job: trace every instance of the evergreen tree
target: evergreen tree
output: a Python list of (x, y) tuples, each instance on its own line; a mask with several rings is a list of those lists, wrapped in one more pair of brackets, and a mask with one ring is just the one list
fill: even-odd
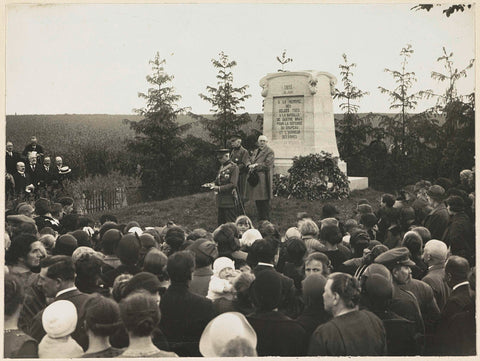
[(152, 68), (152, 74), (146, 77), (147, 82), (151, 85), (146, 93), (138, 93), (139, 97), (146, 100), (146, 107), (133, 110), (144, 118), (139, 121), (127, 121), (135, 133), (134, 139), (128, 141), (127, 146), (129, 150), (135, 154), (141, 169), (141, 180), (145, 198), (156, 199), (163, 198), (170, 194), (171, 188), (182, 179), (181, 169), (176, 165), (176, 160), (181, 156), (183, 141), (180, 136), (186, 130), (187, 126), (180, 126), (177, 122), (177, 116), (186, 110), (178, 107), (177, 103), (181, 98), (170, 84), (174, 76), (167, 74), (164, 69), (166, 61), (160, 58), (158, 51), (153, 60), (148, 61)]
[(212, 64), (218, 71), (216, 78), (218, 79), (217, 83), (217, 87), (207, 86), (207, 95), (203, 94), (199, 94), (200, 97), (208, 102), (212, 105), (211, 111), (214, 113), (213, 118), (209, 118), (192, 114), (195, 118), (200, 119), (203, 125), (208, 132), (210, 136), (216, 144), (225, 147), (230, 136), (240, 131), (240, 127), (251, 120), (247, 113), (237, 115), (237, 111), (245, 109), (241, 104), (252, 95), (246, 94), (248, 86), (236, 87), (233, 84), (233, 74), (232, 70), (237, 64), (234, 60), (230, 60), (228, 56), (222, 51), (219, 55), (219, 59), (212, 59)]
[(467, 77), (467, 71), (473, 67), (474, 62), (473, 58), (461, 71), (455, 66), (453, 60), (453, 53), (448, 53), (443, 46), (443, 54), (437, 60), (437, 62), (443, 63), (444, 73), (432, 71), (431, 76), (435, 80), (446, 83), (446, 87), (443, 94), (433, 94), (437, 99), (437, 103), (433, 110), (432, 114), (442, 114), (445, 118), (445, 123), (442, 125), (439, 137), (439, 145), (441, 150), (442, 157), (440, 161), (440, 175), (446, 176), (453, 179), (458, 178), (459, 171), (466, 168), (470, 168), (474, 165), (475, 143), (475, 118), (474, 95), (473, 93), (467, 96), (458, 95), (456, 84), (460, 78)]
[(412, 47), (409, 43), (406, 47), (402, 48), (400, 55), (402, 57), (401, 70), (392, 70), (387, 68), (384, 70), (393, 76), (396, 85), (393, 90), (389, 90), (383, 87), (379, 86), (381, 92), (388, 95), (390, 99), (390, 109), (400, 110), (400, 113), (394, 118), (386, 117), (381, 125), (386, 127), (387, 132), (392, 138), (395, 149), (399, 154), (404, 155), (407, 150), (405, 147), (405, 141), (408, 129), (407, 130), (408, 111), (415, 109), (419, 99), (429, 95), (432, 91), (422, 91), (414, 93), (408, 93), (417, 80), (414, 72), (407, 71), (408, 60), (413, 53)]
[(353, 70), (357, 65), (354, 63), (349, 63), (346, 54), (343, 54), (344, 63), (339, 65), (344, 90), (335, 89), (334, 99), (339, 99), (343, 102), (339, 106), (342, 111), (344, 111), (344, 115), (342, 119), (338, 120), (337, 135), (339, 150), (342, 159), (349, 163), (349, 173), (360, 175), (363, 163), (360, 158), (363, 151), (366, 147), (367, 136), (370, 134), (371, 128), (368, 118), (360, 118), (357, 113), (360, 106), (354, 103), (370, 93), (358, 89), (352, 82)]

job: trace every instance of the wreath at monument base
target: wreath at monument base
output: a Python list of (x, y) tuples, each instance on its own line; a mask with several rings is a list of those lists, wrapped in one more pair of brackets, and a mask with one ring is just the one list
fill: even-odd
[(288, 175), (275, 174), (273, 179), (274, 195), (292, 198), (313, 200), (328, 199), (342, 199), (348, 197), (350, 193), (348, 177), (338, 168), (338, 157), (333, 157), (330, 153), (322, 152), (319, 154), (310, 154), (306, 156), (293, 157), (293, 165), (288, 171)]

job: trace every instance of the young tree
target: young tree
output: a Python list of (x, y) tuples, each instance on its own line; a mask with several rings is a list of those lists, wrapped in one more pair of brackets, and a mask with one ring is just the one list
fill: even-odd
[(292, 62), (293, 62), (293, 59), (286, 56), (286, 50), (283, 50), (281, 57), (277, 56), (276, 59), (281, 65), (281, 69), (278, 69), (278, 72), (285, 72), (284, 68), (285, 64)]
[(340, 156), (351, 165), (349, 169), (353, 174), (357, 174), (360, 170), (362, 163), (360, 157), (361, 153), (366, 147), (367, 136), (371, 130), (369, 119), (360, 118), (357, 113), (360, 106), (354, 103), (370, 93), (358, 89), (352, 82), (353, 70), (357, 65), (354, 63), (349, 63), (346, 54), (343, 54), (344, 63), (339, 65), (344, 90), (335, 89), (334, 99), (339, 99), (343, 102), (339, 105), (344, 114), (343, 118), (338, 121), (338, 130), (337, 134)]
[(443, 94), (433, 94), (437, 99), (437, 104), (433, 109), (433, 113), (439, 113), (445, 117), (445, 123), (442, 125), (439, 137), (440, 139), (439, 143), (442, 155), (440, 162), (440, 174), (449, 177), (453, 179), (458, 178), (458, 172), (465, 168), (469, 168), (474, 164), (475, 142), (475, 116), (474, 97), (473, 93), (467, 96), (458, 95), (456, 84), (463, 77), (467, 77), (467, 71), (473, 67), (474, 59), (470, 60), (464, 68), (460, 70), (454, 65), (453, 59), (453, 53), (448, 53), (443, 46), (443, 54), (437, 60), (437, 62), (443, 63), (444, 73), (432, 71), (431, 77), (437, 81), (446, 83), (446, 87)]
[(245, 109), (241, 104), (252, 95), (246, 94), (248, 86), (236, 87), (233, 84), (233, 74), (232, 70), (237, 64), (234, 60), (230, 60), (228, 56), (222, 51), (219, 55), (219, 59), (212, 59), (213, 66), (218, 69), (217, 80), (217, 87), (207, 86), (207, 95), (203, 94), (199, 94), (200, 97), (208, 102), (212, 105), (211, 111), (214, 113), (213, 118), (209, 118), (197, 115), (193, 115), (198, 119), (200, 119), (205, 129), (209, 132), (210, 136), (216, 144), (226, 147), (229, 136), (239, 132), (241, 126), (251, 120), (247, 113), (237, 115), (237, 111)]
[(157, 52), (153, 60), (148, 61), (152, 68), (152, 75), (147, 75), (146, 79), (150, 86), (146, 93), (138, 93), (139, 97), (146, 100), (146, 107), (133, 110), (144, 118), (139, 121), (127, 121), (135, 133), (135, 137), (127, 142), (128, 149), (136, 155), (141, 171), (141, 178), (144, 194), (148, 198), (159, 199), (168, 195), (172, 187), (181, 179), (181, 171), (175, 164), (181, 153), (183, 141), (180, 135), (188, 128), (177, 123), (177, 116), (186, 110), (178, 107), (177, 103), (181, 97), (170, 84), (174, 76), (167, 74), (164, 69), (166, 61)]
[(416, 108), (419, 99), (429, 95), (431, 91), (422, 91), (414, 93), (409, 93), (409, 91), (417, 80), (414, 72), (407, 71), (408, 58), (414, 53), (412, 47), (409, 43), (406, 47), (402, 48), (400, 55), (402, 57), (401, 70), (392, 70), (387, 68), (384, 70), (393, 76), (396, 86), (393, 90), (389, 90), (383, 87), (379, 86), (380, 91), (390, 97), (390, 109), (399, 109), (401, 113), (393, 119), (386, 119), (381, 125), (386, 127), (388, 132), (392, 136), (395, 148), (399, 150), (399, 154), (404, 155), (406, 150), (405, 147), (405, 141), (407, 130), (407, 121), (409, 117), (407, 112)]

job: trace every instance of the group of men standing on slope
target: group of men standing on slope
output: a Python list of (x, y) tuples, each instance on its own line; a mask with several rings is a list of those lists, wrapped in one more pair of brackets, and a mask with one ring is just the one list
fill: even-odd
[(268, 140), (266, 136), (262, 135), (258, 136), (258, 147), (250, 156), (248, 151), (241, 144), (242, 141), (240, 135), (234, 135), (229, 139), (232, 149), (219, 149), (217, 152), (217, 158), (221, 165), (216, 178), (214, 182), (205, 184), (205, 186), (213, 189), (216, 195), (216, 200), (218, 211), (218, 225), (228, 222), (234, 222), (240, 211), (244, 211), (243, 203), (247, 200), (255, 200), (259, 220), (270, 220), (270, 201), (273, 196), (273, 176), (274, 152), (271, 148), (267, 146)]

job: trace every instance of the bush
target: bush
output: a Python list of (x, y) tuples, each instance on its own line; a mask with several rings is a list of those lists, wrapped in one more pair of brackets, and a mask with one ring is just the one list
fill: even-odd
[(65, 181), (63, 185), (64, 187), (63, 194), (72, 197), (78, 205), (82, 204), (85, 199), (91, 199), (94, 195), (103, 194), (110, 192), (114, 192), (118, 189), (123, 189), (126, 193), (127, 201), (135, 198), (141, 182), (138, 177), (126, 176), (117, 171), (115, 171), (105, 176), (103, 175), (88, 176), (80, 180), (70, 181)]
[(288, 171), (290, 175), (275, 175), (273, 180), (274, 182), (274, 194), (280, 196), (293, 197), (299, 199), (317, 200), (322, 199), (340, 199), (348, 197), (350, 192), (348, 181), (348, 177), (338, 168), (338, 157), (333, 157), (330, 153), (322, 152), (319, 154), (311, 154), (307, 156), (294, 157), (292, 166)]

